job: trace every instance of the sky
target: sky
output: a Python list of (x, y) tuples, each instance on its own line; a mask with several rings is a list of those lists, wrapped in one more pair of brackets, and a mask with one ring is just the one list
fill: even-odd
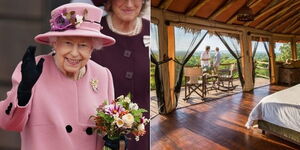
[[(185, 33), (183, 29), (175, 28), (175, 47), (176, 51), (186, 51), (188, 48), (193, 38), (193, 34), (191, 33)], [(201, 52), (199, 51), (204, 51), (206, 46), (210, 46), (212, 51), (214, 51), (216, 47), (219, 47), (221, 53), (226, 52), (228, 52), (227, 48), (224, 45), (219, 38), (215, 35), (207, 35), (204, 39), (203, 41), (198, 48), (196, 52), (197, 53)], [(156, 26), (153, 26), (153, 24), (151, 24), (151, 49), (155, 50), (157, 46), (157, 42), (155, 36), (157, 36), (157, 33), (153, 31), (157, 31)], [(265, 52), (265, 49), (262, 42), (259, 42), (257, 52)], [(275, 49), (275, 53), (279, 53), (279, 47), (283, 44), (277, 43)], [(201, 31), (202, 36), (206, 31), (207, 30), (205, 30)], [(201, 35), (200, 38), (202, 37)]]

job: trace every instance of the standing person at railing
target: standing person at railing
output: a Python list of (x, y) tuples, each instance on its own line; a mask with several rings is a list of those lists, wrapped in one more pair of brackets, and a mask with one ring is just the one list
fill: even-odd
[(200, 60), (201, 60), (201, 66), (203, 71), (205, 72), (209, 71), (211, 66), (210, 61), (211, 60), (210, 53), (210, 46), (206, 46), (206, 48), (204, 52), (202, 52)]
[(219, 51), (219, 49), (220, 48), (216, 47), (215, 52), (216, 50), (215, 55), (213, 63), (214, 73), (217, 74), (218, 74), (218, 70), (221, 60), (221, 55)]

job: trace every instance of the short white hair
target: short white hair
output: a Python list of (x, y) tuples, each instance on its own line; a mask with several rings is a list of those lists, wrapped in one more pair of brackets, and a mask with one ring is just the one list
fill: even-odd
[[(102, 40), (100, 40), (97, 38), (91, 38), (92, 40), (92, 49), (99, 50), (103, 48), (103, 44)], [(53, 45), (57, 40), (57, 37), (53, 36), (54, 37), (49, 37), (49, 43), (52, 47)]]

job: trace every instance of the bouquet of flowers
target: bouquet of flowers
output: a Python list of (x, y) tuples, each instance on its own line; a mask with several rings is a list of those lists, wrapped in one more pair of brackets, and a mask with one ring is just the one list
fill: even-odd
[(135, 135), (135, 140), (138, 141), (140, 136), (142, 136), (146, 133), (145, 129), (145, 125), (149, 123), (149, 120), (144, 117), (142, 113), (147, 112), (147, 110), (139, 108), (139, 106), (131, 101), (131, 95), (129, 94), (126, 96), (120, 96), (115, 100), (110, 103), (106, 101), (97, 109), (97, 114), (90, 117), (94, 120), (96, 126), (94, 129), (97, 133), (103, 135), (105, 143), (104, 149), (119, 149), (119, 141), (123, 139), (124, 140), (126, 135), (131, 134)]

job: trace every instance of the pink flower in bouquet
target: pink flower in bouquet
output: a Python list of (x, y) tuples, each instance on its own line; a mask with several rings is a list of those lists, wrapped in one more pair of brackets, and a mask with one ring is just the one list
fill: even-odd
[(119, 116), (121, 113), (125, 111), (125, 110), (121, 105), (117, 105), (116, 103), (114, 104), (106, 105), (104, 110), (105, 112), (106, 113), (110, 115), (115, 115)]

